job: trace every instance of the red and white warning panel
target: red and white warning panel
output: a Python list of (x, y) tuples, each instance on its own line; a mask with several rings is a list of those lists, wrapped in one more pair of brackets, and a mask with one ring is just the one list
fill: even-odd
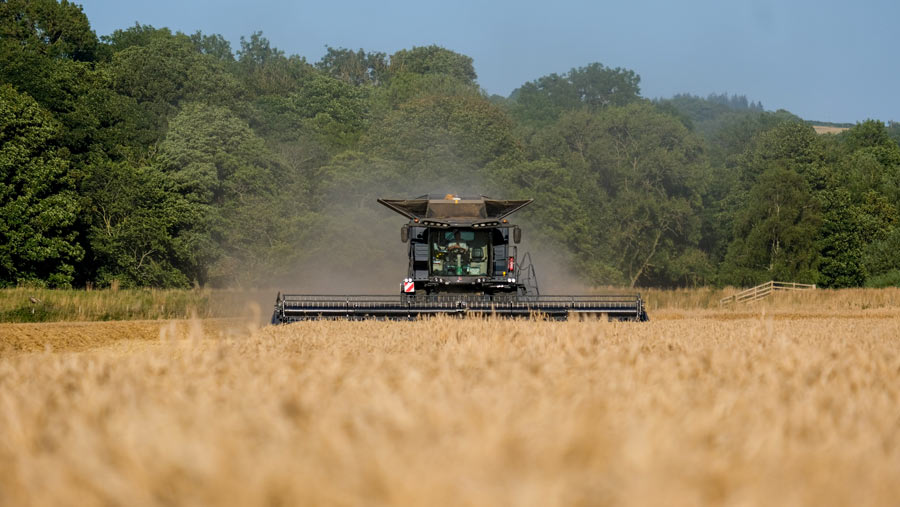
[(406, 293), (414, 293), (415, 291), (415, 285), (413, 281), (404, 280), (403, 285), (403, 292)]

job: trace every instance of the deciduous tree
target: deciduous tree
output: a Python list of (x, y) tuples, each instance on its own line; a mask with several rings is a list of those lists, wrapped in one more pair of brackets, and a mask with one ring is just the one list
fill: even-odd
[(59, 125), (29, 96), (17, 93), (10, 85), (0, 85), (0, 284), (36, 283), (54, 286), (68, 286), (74, 278), (74, 264), (82, 258), (83, 250), (78, 241), (75, 225), (79, 208), (67, 161), (55, 147)]

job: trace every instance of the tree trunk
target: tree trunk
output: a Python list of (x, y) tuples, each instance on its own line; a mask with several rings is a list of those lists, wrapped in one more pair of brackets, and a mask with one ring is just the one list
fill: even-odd
[(630, 288), (634, 288), (637, 280), (649, 264), (651, 259), (655, 254), (657, 247), (663, 231), (661, 227), (657, 232), (651, 250), (649, 254), (644, 260), (639, 269), (631, 279)]

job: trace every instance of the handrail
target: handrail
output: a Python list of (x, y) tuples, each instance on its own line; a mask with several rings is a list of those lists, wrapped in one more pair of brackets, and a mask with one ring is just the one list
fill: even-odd
[(522, 258), (521, 262), (516, 262), (516, 273), (518, 273), (519, 281), (522, 285), (526, 287), (526, 294), (528, 290), (533, 291), (534, 295), (540, 296), (540, 294), (534, 265), (531, 259), (530, 252), (526, 252)]
[(720, 299), (720, 305), (742, 303), (755, 301), (766, 298), (776, 291), (786, 291), (813, 290), (817, 288), (815, 284), (807, 284), (792, 282), (779, 282), (773, 280), (744, 290), (736, 294)]

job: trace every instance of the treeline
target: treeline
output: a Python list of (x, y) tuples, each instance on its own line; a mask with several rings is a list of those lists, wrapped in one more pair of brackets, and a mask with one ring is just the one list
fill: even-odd
[(220, 35), (186, 34), (139, 24), (98, 38), (78, 5), (50, 0), (6, 0), (0, 8), (0, 285), (167, 287), (253, 285), (280, 282), (301, 268), (316, 274), (333, 267), (361, 277), (397, 254), (397, 217), (375, 205), (375, 197), (417, 195), (428, 192), (482, 193), (502, 198), (533, 197), (537, 202), (523, 214), (532, 244), (551, 245), (556, 257), (589, 283), (640, 286), (748, 285), (772, 279), (817, 283), (829, 287), (900, 285), (900, 153), (896, 126), (868, 120), (837, 136), (818, 136), (804, 121), (785, 111), (765, 112), (761, 104), (736, 95), (680, 96), (652, 102), (640, 95), (640, 77), (633, 71), (595, 63), (525, 83), (508, 97), (488, 96), (478, 85), (472, 59), (439, 46), (416, 47), (391, 54), (329, 47), (318, 63), (277, 49), (259, 32), (242, 39), (236, 52)]

